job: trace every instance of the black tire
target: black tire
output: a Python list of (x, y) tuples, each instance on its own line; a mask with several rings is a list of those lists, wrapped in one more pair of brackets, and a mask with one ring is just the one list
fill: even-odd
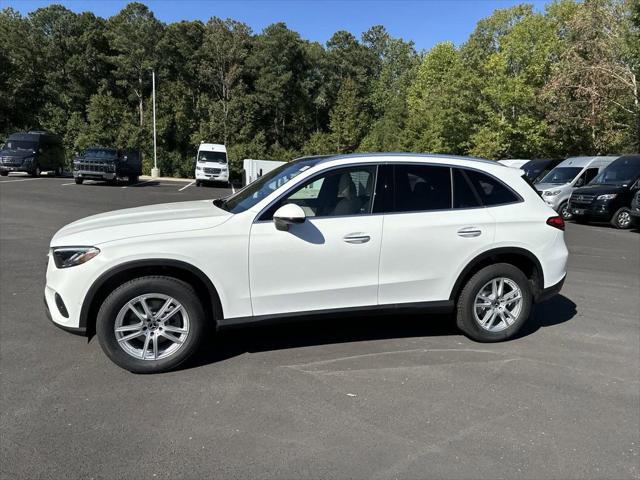
[[(119, 366), (134, 373), (160, 373), (174, 369), (189, 359), (197, 350), (204, 336), (206, 328), (206, 320), (203, 307), (194, 289), (187, 283), (172, 277), (160, 276), (148, 276), (136, 278), (125, 283), (113, 291), (106, 299), (101, 306), (97, 317), (96, 332), (100, 345), (107, 356)], [(157, 360), (136, 358), (126, 351), (118, 342), (114, 329), (118, 313), (131, 301), (139, 296), (154, 293), (172, 297), (180, 303), (188, 315), (189, 323), (189, 330), (186, 337), (177, 350), (167, 357)], [(141, 334), (145, 339), (147, 334), (153, 335), (150, 326), (149, 331)], [(163, 335), (159, 326), (157, 339)]]
[(562, 202), (558, 209), (558, 212), (561, 217), (566, 221), (572, 219), (573, 215), (571, 213), (568, 208), (568, 201), (563, 201), (565, 202)]
[(139, 177), (137, 176), (129, 176), (128, 178), (128, 182), (129, 184), (133, 184), (138, 183), (139, 179)]
[(36, 165), (34, 168), (31, 172), (29, 172), (32, 177), (40, 177), (42, 172), (39, 166), (39, 165), (36, 164)]
[(202, 184), (202, 182), (198, 180), (197, 179), (195, 183), (196, 187), (200, 187)]
[(9, 172), (7, 171), (0, 171), (0, 176), (8, 176)]
[(634, 224), (630, 209), (626, 207), (622, 207), (614, 214), (610, 222), (613, 227), (620, 229), (629, 229)]
[[(457, 301), (456, 320), (458, 328), (468, 337), (479, 342), (495, 342), (507, 340), (516, 334), (529, 317), (532, 305), (531, 283), (521, 270), (511, 264), (500, 263), (482, 268), (467, 281)], [(512, 324), (500, 331), (489, 331), (481, 326), (474, 313), (474, 304), (476, 297), (484, 286), (493, 279), (503, 277), (514, 282), (520, 289), (522, 296), (522, 302), (519, 313)]]
[(84, 179), (83, 178), (75, 177), (74, 179), (75, 183), (79, 185), (83, 184)]
[(57, 177), (62, 177), (64, 172), (63, 173), (63, 168), (60, 166), (59, 166), (55, 169), (54, 174)]

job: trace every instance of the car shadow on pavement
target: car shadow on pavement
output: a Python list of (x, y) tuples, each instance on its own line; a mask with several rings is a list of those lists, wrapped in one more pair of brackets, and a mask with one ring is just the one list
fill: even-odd
[[(218, 362), (243, 354), (332, 344), (418, 337), (463, 336), (457, 328), (452, 315), (403, 314), (383, 315), (352, 314), (343, 316), (259, 326), (252, 326), (228, 329), (215, 333), (205, 340), (199, 352), (180, 369), (188, 369)], [(549, 327), (569, 321), (576, 315), (576, 303), (561, 295), (557, 295), (551, 299), (536, 305), (529, 320), (515, 337), (520, 338), (530, 335), (543, 327)]]

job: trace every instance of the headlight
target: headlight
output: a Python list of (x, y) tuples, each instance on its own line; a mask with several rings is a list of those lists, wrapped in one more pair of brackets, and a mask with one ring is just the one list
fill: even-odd
[(597, 200), (610, 200), (616, 198), (617, 194), (602, 194), (604, 195), (599, 195), (597, 198)]
[(61, 269), (76, 266), (87, 262), (99, 254), (100, 250), (95, 247), (58, 247), (50, 249), (53, 257), (56, 267)]
[(202, 169), (202, 167), (200, 166), (196, 166), (196, 170), (201, 171)]
[(543, 192), (543, 196), (555, 196), (560, 194), (561, 192), (561, 190), (555, 190), (551, 191), (545, 191)]

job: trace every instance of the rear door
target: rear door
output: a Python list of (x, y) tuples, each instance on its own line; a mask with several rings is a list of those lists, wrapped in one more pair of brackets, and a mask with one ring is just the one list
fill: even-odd
[(495, 221), (481, 201), (473, 186), (470, 178), (461, 170), (447, 166), (416, 164), (388, 166), (390, 173), (387, 182), (392, 184), (393, 199), (386, 200), (380, 261), (379, 304), (413, 303), (448, 300), (454, 281), (467, 262), (494, 243)]

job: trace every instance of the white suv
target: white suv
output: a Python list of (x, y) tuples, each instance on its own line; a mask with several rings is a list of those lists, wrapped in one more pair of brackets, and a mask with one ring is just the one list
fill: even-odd
[(122, 210), (88, 217), (62, 228), (52, 239), (45, 292), (46, 305), (53, 322), (64, 329), (91, 334), (94, 330), (105, 353), (118, 365), (133, 372), (159, 372), (175, 368), (195, 352), (208, 327), (216, 328), (286, 317), (296, 317), (358, 310), (446, 312), (455, 311), (458, 327), (470, 338), (487, 343), (513, 337), (529, 316), (532, 304), (559, 291), (565, 278), (567, 257), (562, 220), (521, 176), (524, 172), (489, 161), (470, 158), (408, 154), (368, 154), (301, 158), (282, 165), (227, 199), (166, 204)]

